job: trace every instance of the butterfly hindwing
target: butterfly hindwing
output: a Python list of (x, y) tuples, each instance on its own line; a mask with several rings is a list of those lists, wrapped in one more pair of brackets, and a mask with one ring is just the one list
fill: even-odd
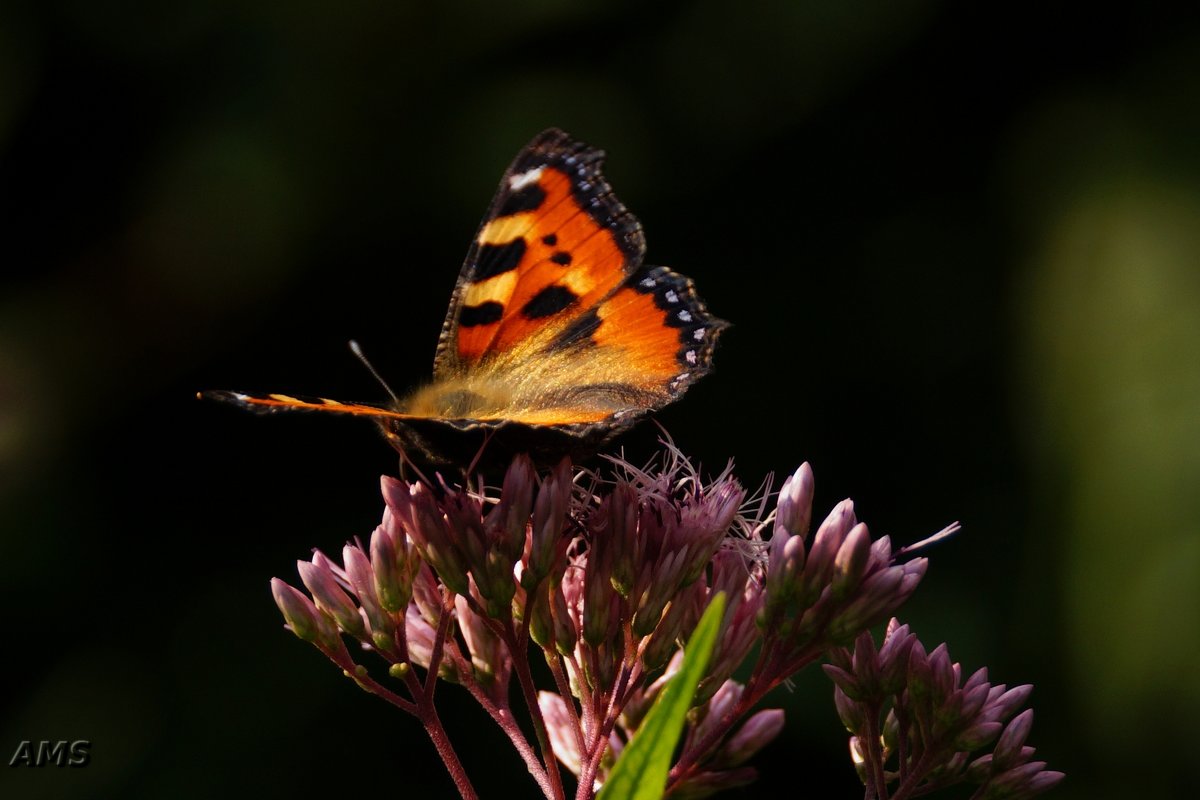
[[(709, 371), (714, 344), (727, 323), (712, 316), (696, 293), (691, 280), (664, 267), (642, 266), (610, 296), (569, 325), (554, 342), (553, 349), (566, 351), (579, 361), (595, 363), (593, 390), (625, 394), (630, 411), (642, 412), (661, 407), (683, 393), (690, 384)], [(586, 392), (588, 384), (579, 387)]]
[(229, 391), (206, 391), (199, 393), (199, 397), (233, 404), (251, 411), (262, 413), (270, 413), (282, 411), (314, 411), (338, 413), (387, 419), (408, 419), (411, 415), (401, 413), (389, 408), (370, 404), (343, 402), (326, 398), (299, 397), (278, 393), (258, 395)]
[(605, 153), (573, 140), (560, 130), (550, 129), (539, 135), (519, 153), (504, 175), (489, 210), (470, 248), (456, 286), (435, 358), (435, 380), (457, 374), (489, 358), (519, 349), (532, 356), (553, 332), (560, 330), (611, 294), (641, 263), (645, 247), (641, 226), (613, 194), (600, 169)]

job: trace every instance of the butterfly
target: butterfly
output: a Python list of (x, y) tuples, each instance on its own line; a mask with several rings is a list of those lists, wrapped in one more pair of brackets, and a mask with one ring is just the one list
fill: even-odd
[(503, 176), (458, 276), (437, 346), (432, 381), (388, 405), (375, 405), (279, 394), (259, 395), (221, 391), (201, 394), (259, 412), (307, 410), (371, 417), (403, 457), (420, 456), (433, 466), (464, 465), (479, 453), (481, 432), (494, 455), (528, 452), (539, 462), (585, 457), (647, 414), (675, 400), (710, 369), (714, 345), (727, 323), (710, 314), (688, 278), (664, 267), (644, 265), (645, 240), (640, 223), (615, 196), (601, 171), (605, 154), (554, 128), (541, 133), (519, 152)]

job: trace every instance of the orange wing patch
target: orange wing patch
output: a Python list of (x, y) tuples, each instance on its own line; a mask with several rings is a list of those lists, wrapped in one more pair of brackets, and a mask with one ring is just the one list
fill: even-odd
[(610, 297), (562, 333), (555, 344), (555, 348), (580, 349), (579, 358), (589, 358), (588, 349), (596, 351), (590, 357), (603, 360), (605, 368), (601, 373), (606, 382), (616, 382), (652, 394), (660, 405), (667, 403), (710, 370), (712, 352), (718, 337), (728, 324), (710, 314), (696, 293), (691, 280), (664, 267), (643, 266), (636, 272)]
[(488, 357), (540, 341), (542, 333), (563, 329), (611, 293), (640, 265), (645, 246), (639, 223), (613, 195), (600, 170), (604, 153), (573, 141), (560, 131), (546, 131), (521, 152), (506, 173), (464, 265), (439, 346), (435, 379), (457, 374)]

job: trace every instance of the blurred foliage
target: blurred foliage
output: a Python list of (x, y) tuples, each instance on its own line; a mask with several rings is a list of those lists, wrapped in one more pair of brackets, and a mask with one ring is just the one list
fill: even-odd
[[(1188, 723), (1200, 713), (1200, 687), (1191, 679), (1200, 669), (1200, 494), (1200, 272), (1197, 261), (1200, 250), (1200, 187), (1172, 175), (1133, 166), (1152, 154), (1134, 151), (1094, 166), (1081, 186), (1056, 209), (1040, 251), (1031, 259), (1027, 281), (1025, 392), (1033, 424), (1028, 428), (1044, 501), (1063, 532), (1062, 603), (1064, 657), (1073, 678), (1071, 690), (1088, 743), (1111, 758), (1155, 759), (1159, 736), (1186, 736)], [(1130, 794), (1146, 790), (1141, 779), (1125, 787)], [(1154, 739), (1130, 736), (1130, 732), (1156, 730)]]
[[(540, 129), (554, 124), (610, 152), (609, 179), (648, 229), (649, 258), (690, 274), (714, 311), (735, 323), (716, 355), (717, 371), (659, 416), (682, 446), (715, 468), (732, 455), (745, 482), (812, 460), (822, 507), (850, 494), (873, 531), (910, 541), (961, 518), (965, 533), (934, 551), (930, 574), (905, 616), (929, 645), (945, 638), (966, 666), (989, 665), (993, 681), (1036, 683), (1033, 745), (1069, 778), (1057, 797), (1181, 796), (1189, 758), (1162, 759), (1162, 741), (1183, 742), (1200, 706), (1198, 688), (1200, 400), (1200, 12), (1188, 7), (917, 3), (459, 3), (81, 2), (0, 4), (0, 560), (10, 691), (0, 695), (0, 748), (28, 739), (93, 738), (88, 770), (3, 770), (0, 794), (7, 797), (206, 797), (244, 783), (282, 794), (409, 792), (446, 797), (451, 790), (418, 728), (349, 686), (279, 631), (266, 580), (292, 572), (291, 560), (369, 532), (378, 518), (377, 476), (397, 466), (368, 425), (302, 418), (263, 420), (195, 403), (197, 388), (283, 390), (371, 400), (381, 391), (343, 349), (353, 336), (398, 389), (426, 377), (446, 298), (479, 215), (508, 159)], [(812, 793), (856, 793), (825, 681), (799, 680), (786, 733), (762, 760), (762, 791), (797, 786), (796, 764)], [(448, 690), (439, 696), (458, 725), (466, 768), (528, 797), (528, 777), (470, 706)], [(624, 440), (634, 455), (653, 445), (651, 428)]]

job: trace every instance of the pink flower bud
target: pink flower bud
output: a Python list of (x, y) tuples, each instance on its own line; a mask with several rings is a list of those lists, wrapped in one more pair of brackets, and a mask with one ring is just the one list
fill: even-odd
[(784, 726), (784, 711), (780, 709), (764, 709), (751, 716), (733, 735), (723, 747), (718, 757), (721, 766), (739, 766), (747, 761), (779, 735)]
[(411, 587), (406, 579), (404, 566), (400, 562), (400, 555), (393, 537), (382, 524), (372, 535), (370, 542), (371, 555), (370, 560), (375, 579), (376, 592), (383, 609), (390, 613), (400, 612), (407, 606), (411, 593)]
[(336, 628), (328, 618), (321, 614), (311, 600), (304, 594), (277, 578), (271, 578), (271, 587), (273, 596), (288, 625), (295, 635), (302, 640), (327, 648), (340, 641)]
[(954, 739), (954, 745), (958, 750), (971, 751), (979, 749), (992, 741), (999, 735), (1003, 728), (1002, 723), (992, 722), (980, 722), (966, 729)]
[(989, 720), (1005, 720), (1026, 703), (1033, 690), (1033, 685), (1025, 684), (1013, 688), (1006, 691), (999, 697), (987, 703), (983, 712)]
[(342, 630), (357, 638), (363, 638), (366, 632), (362, 617), (357, 607), (337, 582), (330, 570), (313, 562), (298, 561), (297, 566), (302, 582), (312, 595), (318, 608), (322, 609), (334, 619)]
[(367, 556), (355, 545), (346, 545), (343, 550), (343, 561), (347, 575), (370, 626), (373, 643), (381, 649), (387, 649), (394, 633), (394, 623), (390, 614), (383, 609), (376, 590), (375, 575)]
[(844, 500), (838, 504), (817, 530), (811, 546), (801, 582), (800, 596), (802, 605), (808, 606), (818, 597), (821, 591), (828, 582), (833, 569), (835, 557), (847, 535), (856, 522), (853, 510), (853, 503), (849, 500)]
[(996, 769), (1001, 770), (1009, 769), (1020, 762), (1021, 752), (1032, 727), (1034, 713), (1032, 709), (1027, 709), (1012, 719), (1002, 733), (993, 751)]
[(541, 482), (533, 508), (530, 549), (524, 578), (527, 587), (538, 582), (553, 572), (556, 565), (565, 551), (564, 532), (566, 525), (572, 487), (570, 464), (565, 459)]
[(834, 559), (832, 590), (835, 598), (845, 598), (857, 588), (862, 579), (868, 563), (871, 542), (867, 526), (862, 522), (853, 527), (840, 546)]
[(848, 732), (855, 734), (861, 733), (865, 727), (865, 716), (862, 706), (843, 691), (840, 684), (834, 687), (834, 702), (839, 717)]
[(785, 481), (780, 491), (776, 509), (775, 528), (776, 532), (782, 530), (792, 536), (799, 536), (802, 541), (807, 537), (811, 521), (811, 509), (814, 490), (814, 477), (810, 466), (806, 461), (790, 476)]
[(487, 516), (486, 523), (489, 541), (493, 541), (505, 554), (510, 562), (514, 563), (522, 557), (526, 544), (536, 480), (532, 460), (525, 454), (517, 456), (506, 471), (499, 501)]

